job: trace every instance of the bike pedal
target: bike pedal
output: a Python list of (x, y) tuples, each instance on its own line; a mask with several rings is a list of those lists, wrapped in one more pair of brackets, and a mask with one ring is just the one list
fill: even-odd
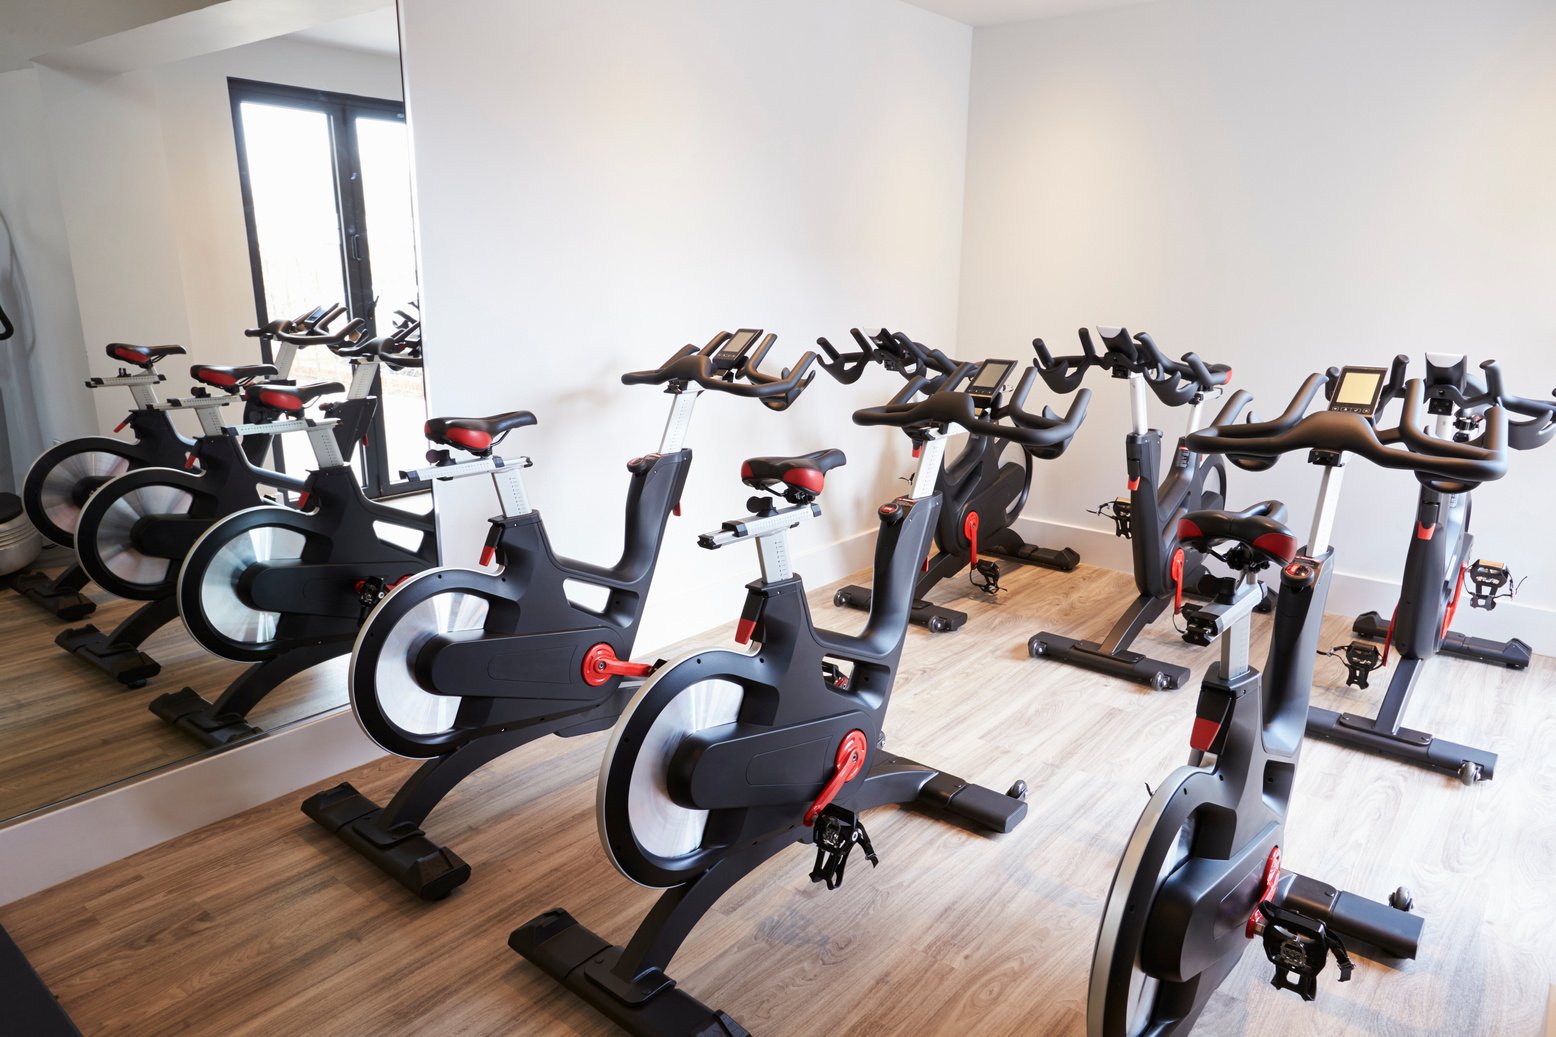
[(1496, 607), (1496, 599), (1500, 597), (1513, 597), (1513, 590), (1504, 590), (1511, 582), (1511, 575), (1506, 565), (1497, 561), (1478, 559), (1468, 566), (1467, 575), (1472, 584), (1470, 603), (1472, 608), (1491, 610)]
[(879, 860), (862, 823), (855, 812), (828, 804), (816, 818), (814, 825), (814, 839), (817, 850), (816, 863), (810, 875), (811, 882), (824, 882), (828, 891), (840, 888), (849, 856), (857, 844), (873, 866), (879, 866)]
[(1343, 659), (1348, 669), (1346, 684), (1363, 689), (1368, 689), (1370, 674), (1382, 665), (1383, 659), (1381, 650), (1375, 645), (1366, 641), (1354, 640), (1345, 646)]
[(1317, 977), (1323, 969), (1330, 954), (1334, 955), (1340, 974), (1340, 982), (1350, 981), (1354, 966), (1340, 938), (1328, 930), (1322, 921), (1266, 902), (1259, 903), (1258, 910), (1262, 918), (1262, 941), (1266, 958), (1275, 967), (1271, 983), (1274, 988), (1295, 992), (1307, 1002), (1316, 998)]

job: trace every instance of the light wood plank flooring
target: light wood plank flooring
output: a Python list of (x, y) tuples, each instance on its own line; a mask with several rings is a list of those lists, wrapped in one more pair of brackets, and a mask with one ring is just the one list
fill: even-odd
[[(840, 892), (808, 884), (810, 853), (794, 849), (733, 890), (693, 935), (671, 971), (688, 990), (764, 1035), (1080, 1035), (1095, 928), (1119, 853), (1152, 784), (1185, 759), (1194, 691), (1156, 692), (1026, 657), (1025, 638), (1040, 629), (1100, 635), (1132, 590), (1129, 576), (1085, 567), (1073, 575), (1020, 569), (997, 601), (965, 599), (972, 621), (955, 635), (912, 631), (888, 726), (890, 747), (1000, 789), (1019, 776), (1032, 784), (1030, 817), (1010, 836), (988, 839), (904, 811), (877, 811), (868, 821), (882, 866), (855, 865)], [(473, 880), (443, 904), (421, 904), (304, 819), (294, 794), (1, 909), (1, 920), (88, 1035), (603, 1035), (612, 1028), (505, 947), (510, 928), (549, 907), (565, 906), (595, 931), (622, 941), (656, 896), (623, 880), (604, 859), (593, 824), (593, 781), (605, 735), (542, 742), (491, 766), (454, 795), (430, 826), (474, 865)], [(1411, 717), (1416, 726), (1501, 752), (1497, 780), (1475, 787), (1329, 745), (1307, 745), (1285, 855), (1291, 867), (1376, 898), (1407, 883), (1428, 920), (1422, 958), (1397, 972), (1365, 962), (1343, 987), (1328, 969), (1315, 1004), (1270, 989), (1264, 959), (1252, 949), (1204, 1016), (1198, 1034), (1405, 1037), (1444, 1034), (1540, 1034), (1556, 961), (1551, 863), (1556, 856), (1556, 663), (1543, 657), (1524, 674), (1438, 659)], [(1345, 689), (1339, 662), (1319, 660), (1317, 700), (1342, 707), (1372, 702), (1374, 694)], [(1181, 644), (1161, 622), (1142, 641), (1143, 649), (1202, 668), (1211, 656)], [(380, 801), (411, 767), (388, 759), (349, 774)], [(823, 591), (815, 595), (819, 616), (840, 626), (848, 621)], [(1346, 641), (1346, 619), (1332, 617), (1329, 644)]]
[[(245, 666), (210, 654), (191, 639), (179, 621), (166, 625), (146, 642), (145, 649), (164, 669), (142, 689), (129, 690), (54, 644), (54, 638), (64, 629), (89, 623), (109, 632), (141, 603), (116, 598), (92, 585), (84, 592), (98, 604), (97, 612), (76, 624), (60, 621), (8, 588), (0, 588), (0, 754), (0, 821), (186, 758), (204, 750), (200, 744), (150, 713), (147, 706), (156, 696), (189, 685), (212, 701)], [(344, 657), (300, 675), (265, 698), (250, 720), (268, 730), (346, 703)]]

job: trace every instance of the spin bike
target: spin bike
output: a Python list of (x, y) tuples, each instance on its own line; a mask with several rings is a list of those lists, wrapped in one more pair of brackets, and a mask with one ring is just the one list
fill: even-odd
[[(1190, 669), (1130, 650), (1135, 639), (1173, 604), (1179, 588), (1206, 599), (1224, 591), (1232, 581), (1207, 572), (1201, 551), (1178, 542), (1179, 520), (1190, 511), (1223, 507), (1227, 477), (1221, 458), (1196, 455), (1180, 436), (1165, 479), (1160, 476), (1162, 432), (1148, 426), (1147, 390), (1169, 407), (1189, 406), (1185, 436), (1202, 428), (1203, 403), (1220, 396), (1232, 373), (1227, 365), (1206, 364), (1192, 351), (1176, 362), (1165, 356), (1146, 332), (1131, 336), (1126, 328), (1098, 328), (1105, 349), (1099, 355), (1087, 328), (1080, 329), (1081, 355), (1054, 358), (1040, 338), (1033, 342), (1039, 371), (1053, 392), (1074, 392), (1090, 369), (1100, 368), (1129, 383), (1132, 427), (1124, 442), (1129, 495), (1103, 504), (1095, 512), (1113, 520), (1116, 534), (1131, 541), (1137, 595), (1101, 642), (1085, 641), (1045, 631), (1028, 639), (1029, 654), (1128, 679), (1159, 690), (1181, 688), (1189, 679)], [(1232, 395), (1214, 421), (1217, 426), (1234, 422), (1253, 398), (1241, 389)]]
[[(95, 491), (80, 512), (76, 540), (77, 559), (86, 576), (112, 595), (146, 602), (108, 634), (91, 625), (68, 629), (56, 637), (56, 644), (131, 688), (142, 687), (161, 667), (139, 647), (147, 637), (178, 616), (176, 590), (178, 567), (198, 538), (217, 520), (263, 502), (266, 490), (296, 495), (306, 487), (304, 478), (256, 466), (243, 446), (253, 436), (268, 438), (310, 427), (300, 417), (305, 408), (344, 387), (336, 382), (301, 385), (255, 382), (243, 387), (244, 400), (281, 416), (261, 424), (223, 425), (217, 411), (226, 400), (205, 395), (158, 404), (160, 408), (193, 409), (204, 433), (196, 441), (188, 468), (143, 468), (117, 476)], [(326, 407), (339, 452), (346, 459), (370, 428), (377, 400), (368, 394), (376, 372), (359, 367), (346, 398)], [(324, 345), (347, 359), (370, 347), (359, 318), (335, 333), (279, 334), (280, 341), (295, 346)]]
[[(186, 628), (198, 643), (217, 656), (253, 664), (212, 703), (189, 687), (154, 698), (149, 710), (208, 746), (219, 746), (262, 733), (244, 719), (265, 695), (296, 674), (348, 652), (367, 614), (395, 583), (438, 562), (438, 547), (433, 512), (417, 513), (371, 501), (364, 493), (357, 473), (340, 450), (334, 434), (335, 421), (303, 419), (317, 464), (300, 491), (297, 509), (266, 504), (235, 512), (206, 529), (185, 557), (177, 582), (177, 608)], [(397, 369), (420, 366), (417, 321), (406, 317), (393, 334), (375, 340), (351, 361), (354, 378), (371, 378), (379, 363)], [(386, 538), (386, 527), (413, 537), (415, 546), (403, 546)]]
[[(915, 583), (911, 621), (937, 633), (959, 629), (967, 621), (967, 613), (928, 602), (928, 594), (938, 583), (967, 569), (973, 587), (992, 596), (1000, 590), (1001, 568), (991, 556), (1068, 572), (1074, 570), (1081, 558), (1072, 548), (1054, 549), (1027, 544), (1013, 528), (1030, 494), (1034, 459), (1050, 460), (1062, 453), (1068, 441), (1051, 448), (1022, 448), (1017, 459), (1006, 457), (1013, 443), (1002, 436), (973, 435), (955, 459), (945, 465), (935, 484), (943, 503), (935, 533), (935, 553)], [(828, 357), (820, 365), (842, 384), (853, 384), (873, 361), (911, 383), (923, 379), (922, 393), (930, 396), (970, 367), (905, 336), (882, 329), (868, 337), (857, 328), (850, 331), (858, 349), (844, 354), (823, 337), (817, 341)], [(985, 416), (1015, 368), (1014, 361), (984, 360), (969, 391)], [(834, 604), (869, 611), (871, 591), (852, 584), (836, 592)], [(920, 430), (908, 429), (915, 458), (921, 453)]]
[[(495, 456), (496, 442), (509, 431), (535, 424), (535, 416), (524, 410), (486, 418), (441, 418), (427, 422), (428, 439), (474, 456), (459, 462), (443, 449), (431, 467), (407, 474), (419, 483), (490, 474), (503, 512), (492, 519), (480, 563), (500, 565), (498, 574), (459, 568), (427, 569), (396, 586), (370, 613), (353, 648), (349, 685), (356, 716), (368, 736), (389, 752), (426, 761), (382, 808), (346, 782), (305, 800), (302, 812), (426, 901), (442, 899), (469, 878), (471, 867), (450, 848), (433, 843), (421, 829), (432, 810), (464, 779), (488, 762), (548, 734), (572, 737), (610, 728), (650, 667), (629, 661), (669, 516), (678, 511), (693, 452), (685, 445), (695, 404), (704, 391), (756, 399), (774, 411), (787, 410), (809, 384), (813, 352), (777, 377), (758, 369), (777, 337), (754, 329), (719, 333), (700, 350), (689, 344), (659, 368), (622, 375), (628, 385), (663, 385), (671, 399), (670, 414), (657, 450), (629, 460), (625, 542), (619, 561), (607, 567), (555, 555), (539, 513), (530, 506), (520, 475), (530, 460)], [(565, 585), (573, 581), (609, 592), (598, 609), (570, 599)]]
[[(1201, 511), (1184, 516), (1179, 536), (1202, 551), (1230, 543), (1225, 559), (1240, 574), (1235, 587), (1206, 606), (1185, 607), (1186, 639), (1201, 644), (1221, 640), (1221, 657), (1202, 681), (1190, 737), (1190, 760), (1156, 788), (1135, 827), (1112, 883), (1094, 953), (1087, 1012), (1089, 1037), (1166, 1037), (1189, 1032), (1210, 998), (1256, 938), (1274, 968), (1272, 985), (1314, 999), (1317, 977), (1332, 954), (1343, 982), (1351, 976), (1350, 949), (1381, 960), (1414, 958), (1423, 925), (1402, 887), (1383, 904), (1282, 869), (1281, 858), (1327, 594), (1335, 569), (1330, 539), (1347, 455), (1415, 474), (1424, 486), (1455, 493), (1501, 475), (1505, 467), (1506, 413), (1496, 404), (1475, 442), (1444, 442), (1422, 432), (1425, 393), (1419, 380), (1404, 386), (1404, 413), (1397, 429), (1374, 426), (1385, 370), (1351, 367), (1310, 376), (1285, 412), (1273, 421), (1218, 426), (1187, 437), (1192, 450), (1223, 455), (1247, 470), (1266, 470), (1284, 454), (1300, 451), (1323, 472), (1308, 545), (1300, 551), (1278, 504), (1267, 502), (1243, 512)], [(1282, 566), (1270, 648), (1263, 676), (1249, 665), (1249, 614), (1261, 593), (1256, 572), (1271, 563)], [(1330, 399), (1328, 410), (1306, 413), (1321, 389)]]
[[(155, 387), (167, 379), (154, 368), (166, 358), (187, 353), (181, 345), (140, 346), (114, 342), (106, 347), (108, 357), (140, 370), (135, 374), (123, 366), (112, 378), (94, 377), (85, 382), (89, 389), (128, 387), (135, 405), (114, 431), (131, 430), (133, 441), (95, 435), (68, 441), (45, 450), (30, 468), (24, 480), (22, 498), (29, 520), (49, 541), (72, 549), (81, 509), (94, 491), (117, 475), (144, 468), (184, 468), (194, 449), (194, 441), (177, 431), (168, 408), (161, 405)], [(13, 576), (10, 584), (25, 597), (63, 620), (76, 621), (94, 612), (97, 605), (81, 593), (89, 579), (77, 564), (54, 578), (34, 571)], [(255, 379), (285, 380), (296, 347), (285, 347), (275, 363), (231, 367), (195, 364), (190, 373), (201, 384), (194, 393), (208, 395), (213, 389), (234, 396)], [(345, 308), (320, 306), (294, 319), (274, 321), (264, 327), (244, 332), (268, 344), (281, 334), (305, 335), (324, 330)], [(245, 443), (245, 452), (254, 463), (260, 463), (269, 444), (262, 436)], [(262, 423), (267, 417), (256, 411), (244, 415), (246, 423)]]
[[(763, 576), (749, 587), (735, 639), (747, 649), (707, 648), (660, 666), (634, 696), (612, 733), (598, 782), (597, 817), (602, 842), (612, 863), (633, 882), (666, 890), (625, 947), (614, 946), (559, 908), (538, 916), (511, 933), (509, 946), (630, 1033), (652, 1037), (748, 1034), (733, 1018), (694, 999), (665, 974), (677, 949), (720, 897), (764, 862), (796, 844), (816, 845), (811, 881), (837, 889), (856, 846), (873, 865), (878, 859), (858, 815), (874, 807), (897, 804), (928, 808), (989, 832), (1009, 832), (1026, 814), (1022, 781), (1003, 794), (882, 750), (882, 729), (909, 622), (914, 582), (932, 541), (942, 500), (935, 489), (948, 431), (956, 426), (974, 435), (999, 435), (1035, 449), (1046, 449), (1070, 439), (1081, 421), (1079, 400), (1065, 419), (1002, 406), (1003, 425), (958, 384), (970, 376), (966, 371), (927, 398), (910, 403), (923, 381), (905, 386), (902, 402), (855, 413), (857, 423), (917, 430), (923, 452), (910, 494), (880, 505), (871, 611), (860, 634), (850, 636), (815, 626), (801, 580), (789, 567), (788, 530), (817, 517), (826, 473), (845, 463), (840, 450), (800, 456), (752, 458), (742, 469), (742, 482), (763, 493), (747, 503), (753, 512), (699, 538), (708, 550), (739, 543), (755, 544)], [(1022, 398), (1034, 379), (1030, 370), (1016, 396)]]
[[(1400, 726), (1425, 662), (1441, 653), (1524, 670), (1531, 660), (1531, 646), (1517, 638), (1502, 643), (1449, 630), (1468, 581), (1471, 608), (1494, 609), (1498, 598), (1511, 596), (1515, 585), (1504, 563), (1473, 558), (1474, 538), (1469, 531), (1471, 493), (1445, 493), (1425, 485), (1420, 488), (1398, 605), (1388, 620), (1376, 612), (1363, 613), (1352, 625), (1358, 638), (1340, 650), (1348, 668), (1347, 684), (1367, 689), (1370, 674), (1387, 664), (1391, 648), (1398, 660), (1376, 718), (1311, 707), (1306, 732), (1312, 736), (1455, 775), (1466, 785), (1494, 777), (1497, 754)], [(1465, 441), (1481, 426), (1486, 408), (1496, 403), (1523, 420), (1509, 420), (1508, 446), (1519, 451), (1536, 448), (1556, 436), (1556, 403), (1525, 400), (1492, 387), (1492, 369), (1487, 368), (1486, 385), (1473, 377), (1464, 356), (1427, 354), (1424, 386), (1433, 435), (1445, 441)], [(1398, 392), (1408, 358), (1397, 357), (1390, 382), (1383, 390), (1382, 403)]]

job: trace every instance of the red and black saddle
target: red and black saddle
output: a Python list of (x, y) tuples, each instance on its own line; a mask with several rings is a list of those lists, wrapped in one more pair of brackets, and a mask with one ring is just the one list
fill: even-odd
[(450, 417), (428, 419), (424, 427), (424, 435), (431, 442), (468, 451), (480, 456), (488, 456), (497, 436), (513, 429), (536, 425), (537, 419), (530, 411), (513, 411), (485, 417)]

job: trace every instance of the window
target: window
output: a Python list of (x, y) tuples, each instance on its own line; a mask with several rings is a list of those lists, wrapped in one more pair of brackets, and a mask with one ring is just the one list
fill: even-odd
[[(391, 330), (396, 310), (408, 310), (418, 299), (411, 203), (409, 152), (401, 102), (233, 79), (229, 82), (259, 324), (300, 313), (318, 304), (344, 303), (348, 318), (365, 317), (372, 335)], [(354, 459), (367, 493), (376, 498), (410, 490), (397, 472), (418, 466), (426, 446), (422, 436), (425, 410), (420, 369), (394, 371), (382, 366), (374, 392), (380, 400), (373, 433)], [(349, 364), (324, 349), (302, 349), (291, 373), (299, 381), (332, 380), (349, 383)], [(285, 470), (302, 471), (314, 464), (304, 437), (283, 437), (277, 461)]]

